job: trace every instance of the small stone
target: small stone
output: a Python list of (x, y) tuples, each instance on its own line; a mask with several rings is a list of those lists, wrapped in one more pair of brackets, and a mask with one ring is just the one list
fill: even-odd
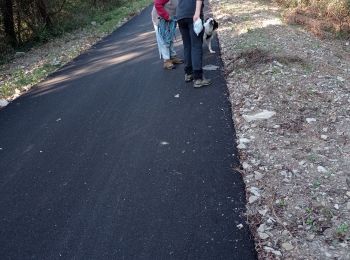
[(264, 250), (267, 252), (272, 252), (274, 249), (270, 247), (266, 246), (265, 245)]
[(261, 180), (262, 179), (264, 175), (257, 171), (254, 171), (255, 176), (254, 174), (256, 180)]
[(242, 166), (244, 170), (245, 168), (245, 170), (251, 168), (251, 165), (247, 164), (249, 163), (243, 162)]
[(201, 69), (209, 71), (214, 71), (219, 69), (219, 66), (214, 65), (210, 64), (206, 65)]
[(255, 196), (260, 197), (261, 196), (259, 188), (255, 187), (252, 187), (248, 190)]
[(282, 242), (282, 247), (287, 251), (289, 251), (293, 249), (294, 249), (294, 247), (291, 243), (287, 242), (283, 243)]
[(265, 210), (258, 210), (259, 214), (263, 216), (265, 216), (268, 211), (268, 209), (263, 209)]
[(308, 234), (306, 239), (309, 241), (312, 241), (315, 237), (315, 235), (313, 234)]
[(350, 210), (350, 202), (347, 202), (347, 207), (346, 205), (347, 210)]
[(342, 82), (346, 81), (345, 80), (343, 77), (339, 76), (337, 78), (338, 81)]
[(318, 172), (323, 173), (327, 173), (326, 167), (325, 169), (323, 166), (318, 166), (317, 169)]
[(181, 96), (178, 94), (177, 94), (173, 97), (178, 98)]
[(18, 57), (20, 57), (25, 55), (25, 52), (16, 52), (15, 55), (16, 59)]
[(335, 204), (334, 207), (334, 208), (338, 210), (339, 208), (339, 204)]
[(257, 230), (259, 233), (264, 233), (266, 229), (266, 225), (265, 224), (261, 224)]
[(282, 256), (282, 253), (281, 252), (277, 250), (273, 250), (272, 253), (278, 256)]
[(250, 196), (248, 200), (249, 204), (251, 204), (255, 202), (260, 198), (256, 196)]
[(92, 21), (91, 24), (91, 25), (96, 26), (97, 24), (97, 22), (96, 21)]
[(301, 166), (305, 165), (306, 161), (304, 160), (303, 160), (299, 162), (300, 167)]
[(321, 139), (326, 140), (328, 139), (328, 136), (326, 135), (321, 135)]
[(251, 141), (249, 139), (245, 138), (240, 138), (239, 141), (239, 143), (243, 144), (244, 143), (248, 143)]
[(244, 227), (243, 224), (241, 224), (237, 225), (238, 230), (239, 229), (242, 229)]
[(259, 234), (260, 239), (264, 240), (270, 237), (269, 236), (269, 235), (265, 233), (260, 233), (259, 231), (258, 235)]
[(241, 143), (236, 147), (239, 149), (246, 149), (246, 145), (242, 143)]
[(346, 194), (346, 196), (350, 197), (350, 191), (347, 191)]
[(277, 113), (273, 111), (263, 110), (264, 111), (255, 114), (249, 115), (243, 115), (243, 118), (248, 122), (254, 121), (257, 120), (261, 120), (268, 119), (270, 118), (276, 114)]
[(285, 229), (282, 233), (283, 236), (289, 236), (289, 232), (286, 230)]
[(272, 62), (277, 66), (282, 68), (283, 66), (284, 65), (277, 61)]
[(309, 123), (309, 124), (313, 122), (314, 122), (318, 121), (314, 118), (306, 118), (307, 123)]
[(0, 107), (4, 107), (8, 105), (10, 103), (8, 101), (4, 99), (0, 99)]

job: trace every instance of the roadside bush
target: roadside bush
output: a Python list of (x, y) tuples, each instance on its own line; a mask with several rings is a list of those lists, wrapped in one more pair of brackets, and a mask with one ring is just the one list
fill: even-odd
[(346, 37), (350, 37), (350, 0), (275, 0), (275, 1), (289, 10), (285, 14), (286, 20), (290, 22), (305, 25), (318, 35), (324, 36), (325, 32), (330, 32), (334, 35), (340, 35)]

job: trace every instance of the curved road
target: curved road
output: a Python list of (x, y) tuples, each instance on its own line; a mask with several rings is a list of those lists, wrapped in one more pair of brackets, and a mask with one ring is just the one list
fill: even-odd
[[(234, 131), (225, 82), (221, 71), (212, 71), (206, 74), (215, 81), (212, 87), (196, 89), (183, 81), (183, 66), (173, 71), (164, 71), (156, 48), (155, 37), (150, 19), (150, 7), (140, 14), (91, 49), (57, 72), (27, 94), (16, 100), (0, 112), (0, 259), (251, 259), (255, 259), (255, 250), (244, 218), (245, 196), (244, 185), (240, 174), (233, 170), (238, 164), (234, 142)], [(210, 55), (205, 48), (205, 64), (221, 64), (218, 55)], [(236, 228), (243, 222), (244, 228)]]

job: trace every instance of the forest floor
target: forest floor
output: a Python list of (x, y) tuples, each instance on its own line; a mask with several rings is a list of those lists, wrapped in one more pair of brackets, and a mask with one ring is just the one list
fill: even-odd
[(250, 0), (210, 0), (212, 11), (220, 25), (218, 33), (236, 128), (243, 174), (247, 190), (247, 218), (255, 238), (256, 246), (260, 259), (350, 259), (350, 67), (349, 42), (345, 40), (322, 40), (314, 36), (302, 27), (285, 24), (281, 16), (282, 10), (276, 5), (266, 2)]
[(5, 106), (11, 101), (26, 92), (34, 85), (44, 79), (50, 74), (63, 66), (88, 49), (97, 42), (137, 14), (146, 6), (150, 4), (153, 0), (142, 0), (125, 4), (128, 6), (121, 6), (105, 14), (108, 20), (92, 20), (90, 25), (84, 28), (75, 30), (60, 37), (51, 40), (45, 44), (37, 46), (26, 52), (17, 52), (15, 58), (10, 62), (0, 66), (0, 108)]

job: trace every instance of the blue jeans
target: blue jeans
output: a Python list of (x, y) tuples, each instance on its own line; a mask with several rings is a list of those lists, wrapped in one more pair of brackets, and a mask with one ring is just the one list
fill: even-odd
[(185, 71), (186, 74), (193, 74), (194, 79), (202, 79), (203, 77), (202, 63), (203, 57), (203, 51), (202, 47), (203, 43), (203, 38), (204, 30), (197, 36), (194, 31), (193, 26), (193, 18), (185, 18), (178, 21), (178, 24), (182, 37), (184, 49)]
[(171, 44), (166, 44), (160, 36), (158, 32), (158, 27), (155, 23), (154, 26), (155, 31), (160, 57), (161, 58), (165, 59), (163, 60), (168, 60), (176, 56), (176, 52), (174, 46), (174, 42), (169, 43)]

